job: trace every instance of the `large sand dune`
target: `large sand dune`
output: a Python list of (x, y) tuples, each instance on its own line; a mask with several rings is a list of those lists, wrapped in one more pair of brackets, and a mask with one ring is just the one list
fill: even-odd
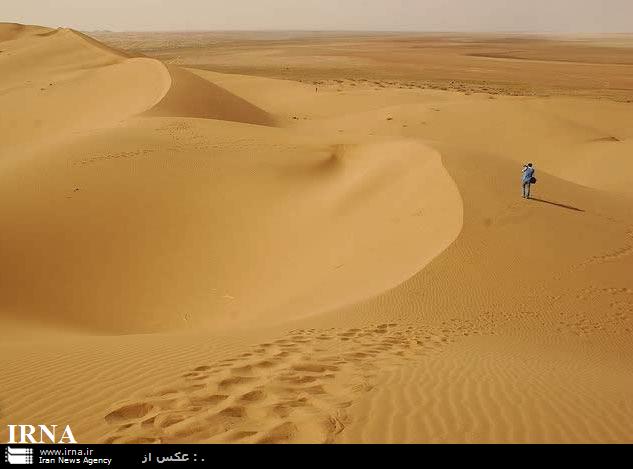
[[(349, 81), (327, 86), (182, 68), (111, 49), (78, 32), (0, 24), (0, 139), (0, 325), (0, 421), (5, 422), (71, 424), (79, 442), (630, 442), (633, 425), (633, 364), (630, 360), (633, 328), (633, 210), (630, 181), (633, 109), (630, 104), (573, 97), (512, 97), (372, 85)], [(531, 202), (520, 198), (520, 163), (535, 161), (538, 179)]]

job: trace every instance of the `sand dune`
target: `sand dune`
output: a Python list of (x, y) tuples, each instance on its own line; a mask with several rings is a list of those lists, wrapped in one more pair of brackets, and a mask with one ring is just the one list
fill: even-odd
[[(281, 130), (250, 127), (272, 125), (275, 118), (247, 101), (187, 71), (171, 68), (166, 79), (159, 62), (141, 58), (103, 67), (57, 86), (62, 89), (23, 105), (24, 138), (33, 137), (27, 116), (59, 111), (67, 99), (82, 100), (63, 120), (49, 119), (66, 130), (82, 130), (47, 148), (37, 147), (37, 161), (19, 162), (5, 175), (7, 197), (26, 183), (40, 189), (16, 208), (7, 206), (3, 256), (13, 279), (2, 286), (3, 306), (10, 316), (39, 319), (51, 325), (88, 328), (100, 332), (142, 332), (230, 322), (240, 324), (264, 316), (267, 321), (291, 319), (352, 302), (394, 286), (415, 273), (456, 238), (461, 225), (461, 201), (436, 152), (413, 140), (393, 139), (371, 144), (324, 144), (321, 139), (295, 136)], [(93, 93), (95, 85), (126, 91), (116, 97)], [(121, 125), (117, 120), (134, 115), (153, 116)], [(45, 241), (34, 227), (43, 222), (48, 227)], [(158, 103), (142, 113), (158, 91), (164, 94)], [(369, 279), (362, 274), (369, 269), (382, 271)], [(371, 229), (378, 219), (385, 225), (380, 231)], [(419, 237), (429, 238), (423, 247), (418, 245)], [(83, 36), (72, 36), (83, 48)], [(144, 86), (142, 94), (133, 81)]]
[[(632, 110), (630, 104), (574, 97), (515, 97), (366, 84), (350, 80), (327, 86), (182, 68), (110, 49), (76, 31), (0, 24), (0, 92), (2, 149), (0, 156), (0, 337), (0, 421), (69, 424), (81, 442), (629, 442), (633, 426), (631, 338), (633, 331), (633, 209), (629, 184)], [(520, 198), (520, 163), (534, 161), (539, 181), (529, 202)]]
[(30, 26), (14, 23), (0, 23), (0, 42), (14, 40), (25, 36), (40, 35), (46, 35), (54, 31), (49, 28), (29, 25)]
[(186, 70), (170, 66), (171, 86), (160, 102), (146, 112), (146, 116), (169, 117), (184, 117), (214, 119), (259, 125), (274, 125), (274, 120), (270, 115), (238, 96), (234, 95), (211, 82), (202, 79)]
[(18, 40), (4, 42), (0, 61), (3, 71), (0, 81), (0, 98), (3, 108), (12, 110), (0, 116), (0, 123), (5, 151), (12, 160), (27, 152), (29, 148), (41, 145), (51, 145), (77, 132), (115, 124), (128, 117), (135, 115), (152, 107), (164, 96), (170, 85), (170, 77), (164, 65), (154, 59), (130, 58), (71, 30), (54, 30), (46, 35), (22, 33), (24, 37)]

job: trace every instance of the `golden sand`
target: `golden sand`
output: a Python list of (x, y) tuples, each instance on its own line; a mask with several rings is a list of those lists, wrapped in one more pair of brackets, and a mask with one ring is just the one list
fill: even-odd
[[(633, 158), (633, 109), (624, 92), (603, 98), (586, 84), (617, 68), (613, 80), (629, 83), (633, 64), (585, 63), (577, 94), (569, 75), (554, 93), (513, 96), (515, 87), (494, 86), (494, 94), (460, 82), (447, 87), (405, 85), (412, 72), (394, 71), (388, 60), (395, 44), (368, 45), (353, 38), (342, 39), (370, 58), (382, 51), (371, 73), (403, 73), (400, 82), (374, 81), (341, 75), (339, 81), (305, 80), (310, 71), (304, 66), (295, 81), (272, 78), (261, 64), (267, 54), (243, 43), (239, 75), (203, 70), (111, 48), (75, 31), (2, 24), (0, 28), (0, 300), (0, 428), (12, 423), (70, 424), (79, 442), (630, 442), (633, 431)], [(494, 51), (477, 62), (525, 84), (531, 77), (499, 60), (505, 49), (494, 41)], [(559, 46), (525, 48), (540, 57), (532, 73), (561, 67)], [(521, 165), (533, 161), (539, 178), (530, 201), (521, 198)], [(337, 72), (326, 58), (311, 65), (314, 77)]]

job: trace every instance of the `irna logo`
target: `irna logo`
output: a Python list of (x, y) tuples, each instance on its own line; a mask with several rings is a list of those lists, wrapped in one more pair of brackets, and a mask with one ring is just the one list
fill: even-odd
[(35, 426), (31, 425), (8, 425), (9, 433), (9, 444), (73, 444), (77, 443), (69, 425), (66, 425), (63, 430), (57, 425), (39, 425)]

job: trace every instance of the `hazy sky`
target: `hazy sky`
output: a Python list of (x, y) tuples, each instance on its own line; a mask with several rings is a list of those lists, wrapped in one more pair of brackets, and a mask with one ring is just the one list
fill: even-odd
[(116, 31), (129, 30), (258, 30), (266, 29), (317, 30), (365, 30), (480, 31), (587, 32), (633, 32), (633, 0), (0, 0), (0, 21), (69, 27), (85, 30), (107, 29)]

